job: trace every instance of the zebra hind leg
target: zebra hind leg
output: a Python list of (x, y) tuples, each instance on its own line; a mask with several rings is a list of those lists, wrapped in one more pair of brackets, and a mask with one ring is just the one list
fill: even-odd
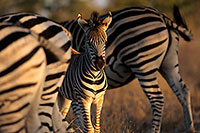
[(178, 53), (178, 37), (176, 33), (172, 31), (171, 32), (172, 42), (165, 57), (161, 66), (160, 71), (161, 75), (165, 78), (171, 88), (175, 94), (182, 106), (184, 113), (186, 127), (188, 132), (195, 132), (193, 120), (192, 115), (191, 107), (190, 94), (190, 90), (187, 88), (182, 79), (179, 72)]
[[(59, 101), (57, 101), (62, 99), (57, 98), (57, 100), (53, 107), (52, 116), (51, 114), (52, 119), (53, 129), (54, 132), (62, 132), (60, 133), (69, 132), (74, 132), (74, 130), (67, 121), (66, 121), (64, 116), (62, 115), (64, 114), (61, 114), (59, 106), (58, 107)], [(65, 112), (67, 112), (66, 110)], [(70, 107), (70, 104), (69, 105)]]
[(193, 121), (191, 108), (190, 93), (189, 89), (187, 88), (182, 79), (179, 73), (178, 72), (178, 66), (174, 66), (174, 70), (173, 68), (168, 70), (165, 69), (164, 71), (162, 68), (161, 73), (163, 77), (164, 77), (175, 94), (182, 106), (184, 113), (186, 127), (188, 131), (194, 131), (194, 126)]
[(65, 119), (67, 115), (71, 104), (71, 100), (65, 98), (59, 93), (58, 92), (57, 100), (58, 102), (59, 110), (63, 116)]
[(161, 123), (162, 115), (164, 104), (164, 98), (160, 88), (159, 88), (157, 79), (156, 74), (155, 76), (148, 79), (147, 80), (145, 76), (145, 79), (141, 78), (142, 77), (138, 78), (138, 79), (140, 83), (141, 87), (142, 87), (144, 92), (148, 98), (150, 102), (152, 110), (152, 127), (151, 132), (154, 133), (160, 133)]

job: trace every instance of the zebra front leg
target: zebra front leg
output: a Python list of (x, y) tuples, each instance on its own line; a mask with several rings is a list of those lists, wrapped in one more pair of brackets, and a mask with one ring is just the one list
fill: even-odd
[(78, 96), (78, 104), (81, 110), (81, 116), (82, 114), (81, 118), (81, 122), (84, 124), (80, 127), (82, 131), (82, 132), (87, 133), (93, 133), (94, 131), (94, 130), (91, 119), (91, 110), (90, 112), (91, 108), (92, 98), (85, 98), (87, 99), (80, 97), (82, 96)]
[(100, 133), (100, 116), (103, 104), (104, 96), (104, 94), (103, 94), (96, 100), (95, 101), (96, 108), (94, 109), (96, 109), (95, 112), (95, 120), (94, 129), (95, 131), (94, 132), (96, 133)]
[(161, 91), (158, 85), (157, 79), (156, 76), (150, 79), (139, 79), (140, 84), (143, 89), (143, 90), (148, 98), (150, 102), (152, 110), (152, 127), (151, 132), (154, 133), (160, 133), (161, 123), (162, 115), (164, 104), (164, 99)]
[(81, 119), (81, 110), (78, 104), (78, 102), (72, 101), (71, 105), (73, 112), (75, 116), (75, 122), (78, 127), (81, 127), (82, 126)]

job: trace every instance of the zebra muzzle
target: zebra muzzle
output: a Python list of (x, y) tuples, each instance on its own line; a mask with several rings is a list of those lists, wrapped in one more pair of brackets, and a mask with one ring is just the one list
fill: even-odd
[(96, 63), (95, 63), (97, 70), (100, 70), (104, 68), (106, 64), (105, 59), (104, 61), (103, 56), (99, 56), (97, 55), (96, 59)]

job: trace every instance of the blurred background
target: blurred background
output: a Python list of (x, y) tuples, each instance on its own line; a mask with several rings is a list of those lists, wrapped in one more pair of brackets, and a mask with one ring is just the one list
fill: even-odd
[[(95, 10), (102, 14), (108, 11), (112, 11), (132, 6), (150, 6), (155, 8), (166, 14), (171, 18), (172, 18), (173, 5), (175, 4), (179, 6), (182, 15), (185, 19), (189, 28), (191, 29), (194, 35), (194, 39), (190, 42), (186, 42), (182, 39), (180, 39), (179, 54), (180, 68), (180, 72), (186, 84), (191, 91), (193, 116), (196, 128), (200, 133), (200, 57), (200, 0), (169, 0), (165, 1), (157, 0), (14, 0), (0, 0), (0, 15), (16, 12), (30, 12), (37, 13), (52, 19), (55, 21), (61, 22), (67, 20), (75, 19), (80, 12), (84, 18), (89, 18), (91, 12)], [(102, 112), (102, 132), (107, 133), (133, 133), (131, 132), (141, 133), (150, 131), (151, 125), (151, 110), (150, 105), (147, 99), (139, 85), (137, 79), (131, 83), (118, 89), (107, 91)], [(162, 132), (172, 133), (176, 132), (179, 133), (185, 131), (183, 112), (181, 107), (171, 90), (161, 76), (159, 74), (159, 81), (165, 100), (164, 111), (162, 125)], [(69, 120), (73, 119), (72, 113), (70, 113)]]

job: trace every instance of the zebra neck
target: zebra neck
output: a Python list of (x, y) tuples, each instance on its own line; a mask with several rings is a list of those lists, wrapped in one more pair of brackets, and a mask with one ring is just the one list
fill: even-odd
[(97, 50), (94, 45), (91, 44), (89, 47), (88, 43), (90, 42), (86, 42), (85, 46), (84, 47), (84, 51), (85, 49), (84, 56), (86, 57), (84, 57), (86, 61), (84, 61), (88, 63), (86, 64), (89, 65), (92, 71), (99, 71), (96, 65), (95, 64), (95, 63), (97, 56), (98, 53)]
[(96, 66), (94, 62), (94, 59), (92, 58), (90, 53), (86, 52), (83, 54), (83, 59), (80, 60), (82, 60), (82, 64), (79, 65), (83, 65), (83, 68), (87, 71), (89, 71), (93, 73), (97, 73), (99, 71)]

